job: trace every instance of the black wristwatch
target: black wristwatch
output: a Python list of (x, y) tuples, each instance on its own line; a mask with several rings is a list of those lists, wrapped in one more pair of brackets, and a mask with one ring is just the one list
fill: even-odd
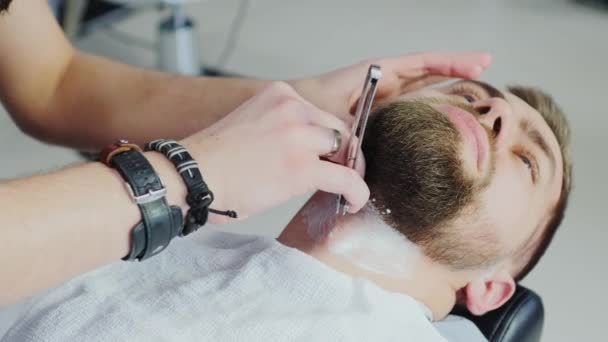
[(136, 225), (131, 234), (131, 252), (122, 260), (144, 260), (159, 253), (167, 247), (172, 239), (180, 234), (183, 228), (183, 218), (181, 208), (177, 206), (169, 206), (166, 200), (166, 190), (161, 180), (138, 146), (122, 140), (105, 148), (101, 155), (101, 161), (107, 165), (116, 169), (126, 181), (126, 186), (134, 201), (138, 206), (142, 215), (142, 221)]

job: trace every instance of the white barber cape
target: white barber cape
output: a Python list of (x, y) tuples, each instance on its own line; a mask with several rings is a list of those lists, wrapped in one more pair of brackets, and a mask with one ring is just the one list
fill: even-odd
[(406, 341), (425, 342), (446, 341), (432, 325), (420, 303), (405, 295), (388, 292), (363, 279), (354, 278), (336, 271), (302, 252), (285, 246), (273, 239), (207, 231), (174, 241), (163, 253), (141, 263), (119, 262), (79, 277), (35, 300), (24, 315), (5, 335), (1, 342), (10, 341), (78, 341), (274, 341)]

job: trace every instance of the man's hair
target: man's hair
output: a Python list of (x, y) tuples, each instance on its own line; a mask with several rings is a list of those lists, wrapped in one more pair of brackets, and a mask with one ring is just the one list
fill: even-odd
[(2, 12), (8, 10), (9, 7), (12, 1), (13, 0), (0, 0), (0, 12)]
[(524, 101), (539, 112), (553, 132), (559, 144), (563, 160), (563, 175), (561, 191), (559, 199), (552, 211), (551, 217), (546, 227), (540, 227), (543, 229), (538, 244), (533, 244), (532, 251), (525, 251), (525, 255), (531, 255), (529, 259), (522, 269), (516, 274), (515, 278), (518, 282), (525, 277), (535, 266), (546, 251), (556, 232), (563, 219), (572, 185), (572, 159), (570, 153), (570, 129), (569, 124), (564, 113), (551, 96), (539, 89), (530, 87), (518, 86), (512, 86), (507, 88), (510, 92)]

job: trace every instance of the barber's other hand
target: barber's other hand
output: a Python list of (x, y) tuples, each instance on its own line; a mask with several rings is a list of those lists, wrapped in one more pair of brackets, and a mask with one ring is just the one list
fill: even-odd
[[(350, 133), (350, 124), (346, 123), (333, 114), (320, 110), (302, 98), (287, 83), (277, 82), (270, 85), (214, 125), (182, 141), (200, 165), (203, 176), (216, 196), (212, 208), (222, 210), (235, 210), (243, 218), (280, 204), (296, 196), (318, 190), (344, 195), (352, 212), (358, 211), (368, 200), (369, 189), (358, 172), (320, 157), (330, 152), (334, 144), (334, 129), (339, 131), (342, 137), (342, 143), (339, 151), (330, 160), (343, 161)], [(225, 222), (222, 216), (210, 215), (211, 222), (220, 223)]]
[(290, 82), (298, 93), (315, 105), (324, 110), (335, 113), (345, 113), (352, 112), (359, 98), (367, 70), (370, 64), (379, 64), (382, 68), (382, 77), (379, 83), (376, 97), (376, 101), (383, 102), (420, 88), (452, 78), (475, 79), (491, 64), (491, 56), (486, 53), (421, 53), (390, 58), (372, 59), (315, 77)]

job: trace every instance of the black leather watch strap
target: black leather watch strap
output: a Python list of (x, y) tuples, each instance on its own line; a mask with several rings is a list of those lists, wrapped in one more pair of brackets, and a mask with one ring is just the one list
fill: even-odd
[(130, 150), (125, 152), (118, 154), (112, 158), (112, 164), (120, 173), (130, 186), (133, 195), (138, 198), (137, 202), (146, 202), (148, 197), (151, 200), (162, 197), (167, 193), (160, 179), (149, 162), (141, 152), (134, 150)]
[[(174, 206), (168, 206), (164, 199), (140, 205), (140, 209), (142, 213), (143, 220), (132, 230), (132, 247), (129, 255), (123, 258), (123, 260), (143, 260), (160, 252), (167, 247), (171, 239), (178, 235), (183, 225), (183, 218), (180, 207)], [(159, 232), (168, 231), (157, 225), (163, 221), (159, 220), (150, 220), (149, 218), (159, 217), (161, 215), (170, 216), (172, 231), (168, 234), (162, 234), (154, 235), (153, 231)], [(151, 227), (151, 229), (146, 229), (146, 227)], [(151, 244), (146, 242), (151, 240)], [(163, 235), (163, 240), (160, 235)]]
[(143, 220), (132, 230), (132, 247), (129, 254), (123, 260), (143, 260), (160, 252), (169, 245), (170, 241), (182, 231), (183, 223), (181, 208), (174, 206), (169, 206), (165, 198), (166, 190), (158, 176), (151, 165), (140, 151), (134, 150), (129, 150), (113, 156), (110, 163), (122, 176), (127, 182), (127, 187), (141, 211)]

